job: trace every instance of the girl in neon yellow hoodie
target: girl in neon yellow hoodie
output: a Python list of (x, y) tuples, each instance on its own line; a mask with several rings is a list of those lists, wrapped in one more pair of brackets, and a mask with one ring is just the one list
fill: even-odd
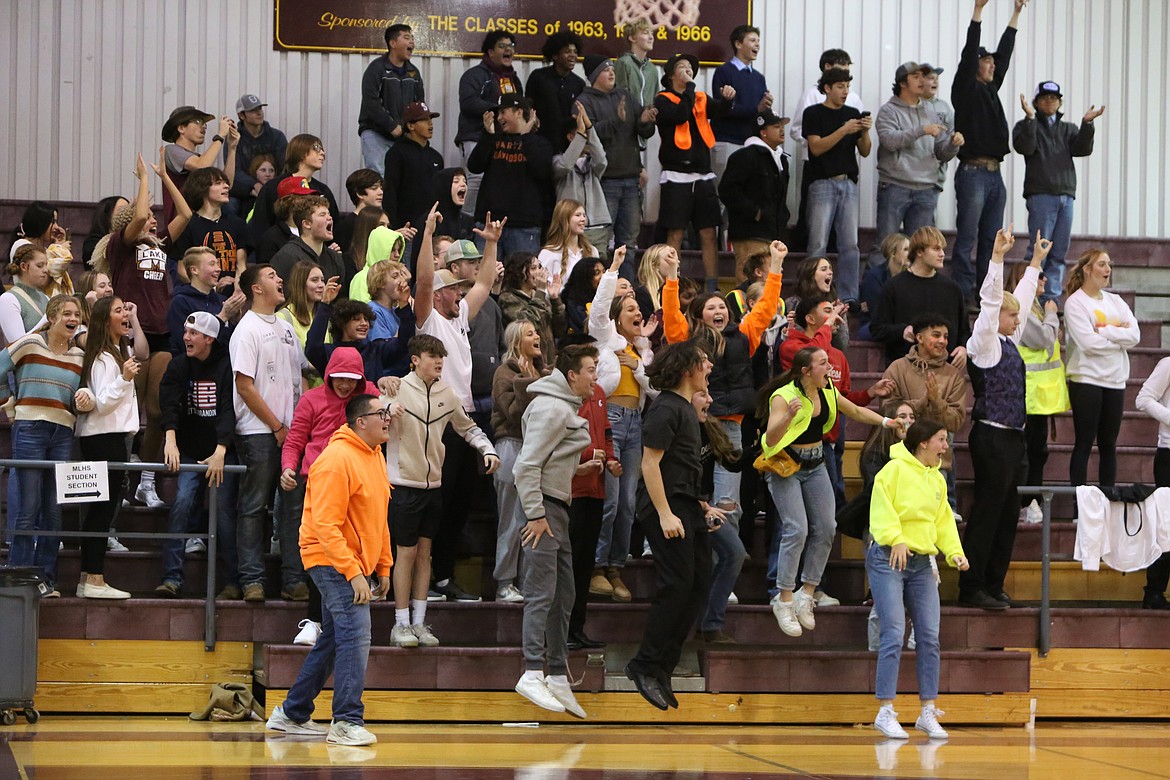
[(879, 472), (875, 480), (870, 509), (870, 530), (873, 540), (866, 554), (866, 570), (881, 626), (875, 690), (880, 706), (874, 726), (886, 736), (895, 739), (908, 739), (893, 710), (907, 609), (915, 627), (917, 677), (922, 710), (914, 726), (932, 738), (946, 738), (947, 734), (938, 723), (935, 703), (938, 693), (940, 655), (939, 640), (940, 605), (934, 558), (941, 549), (949, 564), (963, 571), (969, 568), (947, 500), (946, 483), (938, 468), (947, 446), (946, 429), (938, 422), (921, 418), (911, 426), (904, 441), (894, 444), (890, 450), (890, 462)]

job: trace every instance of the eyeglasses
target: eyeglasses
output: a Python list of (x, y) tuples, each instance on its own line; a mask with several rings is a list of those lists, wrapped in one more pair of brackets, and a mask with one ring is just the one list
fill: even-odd
[(185, 124), (191, 124), (196, 125), (200, 127), (206, 127), (207, 121), (200, 119), (191, 119)]
[(325, 150), (322, 145), (318, 143), (319, 144), (314, 144), (311, 148), (313, 152), (323, 153)]
[(514, 50), (516, 47), (515, 43), (509, 42), (505, 42), (501, 41), (495, 45), (495, 48), (502, 50)]
[(359, 419), (364, 417), (375, 416), (384, 421), (391, 416), (388, 408), (384, 408), (368, 413), (358, 415)]

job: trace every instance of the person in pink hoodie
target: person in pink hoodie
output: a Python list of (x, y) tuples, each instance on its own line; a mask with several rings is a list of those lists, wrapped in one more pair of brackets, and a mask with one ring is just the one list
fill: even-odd
[[(280, 524), (281, 544), (297, 545), (301, 515), (304, 504), (306, 479), (310, 468), (336, 431), (346, 423), (345, 410), (347, 400), (356, 393), (378, 396), (382, 393), (377, 386), (365, 378), (362, 356), (354, 347), (337, 347), (332, 353), (326, 367), (324, 383), (304, 394), (296, 406), (292, 423), (282, 449), (280, 487), (283, 492)], [(313, 645), (321, 631), (322, 610), (320, 593), (309, 578), (308, 617), (300, 623), (300, 630), (293, 644)]]

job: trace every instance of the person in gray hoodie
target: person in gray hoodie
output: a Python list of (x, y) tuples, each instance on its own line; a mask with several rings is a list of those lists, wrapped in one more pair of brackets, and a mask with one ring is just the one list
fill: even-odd
[(869, 260), (870, 267), (886, 262), (880, 251), (881, 242), (889, 233), (898, 232), (911, 236), (919, 227), (934, 226), (938, 197), (937, 185), (940, 164), (954, 158), (964, 142), (962, 133), (949, 131), (935, 110), (923, 97), (926, 91), (926, 78), (934, 69), (909, 60), (898, 67), (896, 72), (892, 98), (879, 109), (875, 124), (879, 142), (877, 161), (879, 180), (877, 199), (877, 232)]
[[(583, 719), (587, 716), (573, 696), (567, 674), (567, 640), (569, 616), (576, 597), (569, 532), (569, 506), (572, 500), (572, 479), (579, 469), (594, 468), (596, 460), (581, 463), (581, 451), (591, 443), (587, 421), (577, 413), (582, 401), (593, 396), (598, 355), (596, 346), (572, 344), (559, 351), (556, 371), (532, 383), (528, 389), (533, 399), (522, 417), (523, 444), (512, 468), (520, 503), (527, 522), (522, 530), (525, 603), (522, 630), (525, 670), (514, 690), (540, 707), (556, 712), (568, 712)], [(547, 661), (548, 675), (543, 674)]]
[(588, 55), (583, 59), (589, 85), (578, 97), (605, 151), (607, 166), (601, 174), (601, 184), (612, 225), (615, 246), (634, 246), (641, 226), (641, 178), (643, 167), (640, 150), (655, 131), (655, 110), (652, 105), (644, 105), (639, 95), (617, 85), (616, 66), (614, 60), (598, 55)]

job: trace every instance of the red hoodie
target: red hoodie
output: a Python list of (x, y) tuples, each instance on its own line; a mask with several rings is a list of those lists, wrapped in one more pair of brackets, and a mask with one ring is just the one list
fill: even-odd
[(302, 477), (307, 475), (311, 466), (328, 443), (333, 433), (346, 423), (345, 408), (348, 398), (340, 398), (333, 389), (332, 376), (339, 374), (351, 374), (362, 377), (355, 389), (354, 394), (367, 393), (376, 396), (381, 395), (376, 385), (364, 379), (364, 364), (360, 353), (354, 347), (338, 347), (332, 352), (326, 367), (324, 384), (310, 390), (302, 396), (296, 407), (292, 423), (282, 448), (281, 469), (293, 469)]
[[(599, 385), (595, 385), (593, 396), (582, 403), (577, 414), (587, 421), (591, 441), (590, 446), (582, 451), (581, 464), (591, 460), (595, 449), (603, 449), (606, 453), (606, 462), (613, 460), (612, 432), (608, 419), (605, 394)], [(605, 498), (605, 472), (591, 471), (588, 475), (574, 477), (572, 481), (572, 494), (574, 498)]]
[[(811, 338), (802, 329), (795, 327), (788, 328), (787, 336), (780, 349), (781, 370), (786, 371), (791, 367), (794, 356), (802, 348), (813, 346), (826, 351), (830, 366), (829, 376), (838, 391), (857, 406), (868, 406), (873, 399), (865, 390), (851, 391), (850, 369), (847, 359), (843, 352), (831, 345), (832, 327), (824, 324)], [(840, 434), (841, 419), (839, 415), (833, 430), (824, 438), (830, 442), (835, 442)]]

